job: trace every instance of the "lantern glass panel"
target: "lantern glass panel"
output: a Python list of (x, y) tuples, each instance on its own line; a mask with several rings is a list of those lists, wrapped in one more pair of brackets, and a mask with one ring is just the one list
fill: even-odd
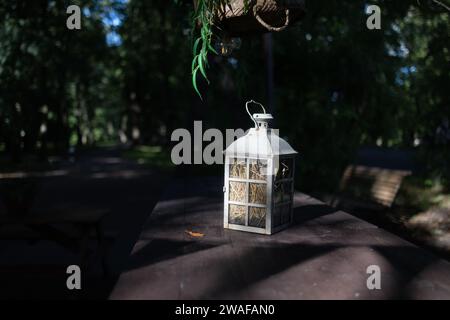
[(283, 194), (284, 184), (280, 182), (275, 182), (274, 184), (273, 195), (274, 203), (277, 204), (282, 202), (283, 200)]
[(291, 199), (292, 191), (292, 181), (288, 181), (283, 183), (283, 202), (292, 200)]
[(275, 182), (274, 185), (274, 203), (277, 204), (291, 200), (292, 192), (292, 181), (288, 181), (284, 182)]
[(290, 222), (290, 208), (291, 208), (290, 204), (288, 204), (280, 206), (281, 220), (281, 225), (285, 224), (289, 222)]
[(287, 179), (292, 178), (293, 168), (293, 159), (291, 158), (283, 158), (279, 160), (279, 166), (277, 171), (276, 174), (275, 180)]
[(250, 203), (266, 205), (266, 199), (267, 195), (266, 190), (266, 184), (264, 183), (249, 183), (249, 198), (248, 202)]
[(249, 172), (249, 178), (253, 180), (260, 180), (264, 181), (266, 180), (267, 172), (267, 160), (253, 159), (251, 161), (250, 159)]
[(248, 179), (247, 178), (247, 168), (246, 161), (245, 159), (231, 158), (230, 157), (229, 174), (230, 178)]
[(266, 216), (266, 208), (253, 207), (249, 207), (249, 216), (248, 225), (253, 227), (264, 228), (265, 228)]
[(281, 225), (281, 207), (279, 206), (275, 206), (273, 211), (272, 220), (272, 226), (275, 227), (279, 227), (277, 226)]
[(246, 203), (246, 194), (247, 183), (243, 182), (230, 181), (229, 184), (229, 200), (232, 201), (237, 202)]
[(247, 210), (246, 206), (230, 204), (229, 207), (229, 224), (245, 225), (245, 221), (247, 212)]

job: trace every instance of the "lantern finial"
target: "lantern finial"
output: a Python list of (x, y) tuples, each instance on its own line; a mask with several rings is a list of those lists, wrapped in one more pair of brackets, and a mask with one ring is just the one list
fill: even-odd
[[(258, 130), (260, 127), (263, 128), (267, 128), (268, 126), (268, 122), (273, 119), (272, 115), (267, 113), (263, 105), (260, 103), (253, 100), (251, 100), (246, 102), (246, 110), (252, 120), (255, 124), (255, 128)], [(251, 102), (252, 103), (259, 105), (263, 109), (264, 113), (255, 113), (252, 115), (249, 111), (248, 106)]]

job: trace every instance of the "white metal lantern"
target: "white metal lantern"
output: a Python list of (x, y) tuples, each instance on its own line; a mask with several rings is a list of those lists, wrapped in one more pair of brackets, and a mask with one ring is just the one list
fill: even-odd
[[(272, 234), (290, 225), (292, 221), (292, 208), (293, 202), (295, 158), (297, 152), (284, 140), (278, 136), (276, 130), (268, 127), (268, 122), (273, 119), (272, 115), (267, 113), (262, 105), (252, 100), (246, 103), (247, 112), (255, 123), (255, 127), (250, 129), (247, 134), (233, 142), (225, 151), (224, 208), (224, 228), (266, 234)], [(253, 102), (260, 105), (265, 112), (251, 115), (248, 109), (248, 104)]]

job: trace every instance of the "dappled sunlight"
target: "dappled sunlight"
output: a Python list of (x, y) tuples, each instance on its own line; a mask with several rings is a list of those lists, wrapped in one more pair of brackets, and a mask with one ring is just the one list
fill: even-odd
[[(412, 259), (423, 254), (422, 250), (400, 241), (397, 237), (346, 213), (326, 206), (315, 198), (295, 193), (294, 225), (282, 232), (277, 233), (269, 237), (222, 229), (222, 204), (220, 200), (208, 201), (207, 197), (200, 196), (183, 198), (179, 196), (160, 201), (150, 217), (130, 258), (127, 270), (121, 277), (111, 296), (112, 299), (132, 299), (136, 298), (157, 299), (212, 299), (216, 298), (257, 299), (386, 299), (403, 296), (403, 285), (419, 277), (418, 273), (434, 261), (432, 257), (424, 256), (410, 268), (404, 269), (402, 259)], [(366, 286), (367, 275), (366, 268), (370, 265), (378, 265), (383, 271), (382, 290), (369, 291)], [(187, 229), (200, 232), (205, 236), (198, 238), (188, 236)], [(205, 201), (210, 202), (208, 210), (201, 211)], [(158, 288), (157, 293), (149, 288)], [(150, 281), (152, 286), (144, 285)]]
[[(132, 299), (136, 298), (157, 299), (366, 299), (382, 299), (399, 298), (405, 296), (403, 289), (405, 285), (421, 278), (420, 272), (435, 262), (436, 258), (424, 251), (375, 226), (344, 212), (330, 207), (311, 197), (297, 192), (294, 196), (294, 224), (287, 229), (269, 236), (223, 229), (223, 202), (221, 189), (205, 183), (192, 192), (198, 181), (177, 180), (166, 192), (150, 216), (131, 255), (127, 270), (120, 278), (111, 296), (114, 299)], [(378, 265), (382, 271), (382, 289), (373, 291), (367, 289), (367, 268), (371, 265)], [(448, 279), (442, 280), (450, 271), (443, 269), (440, 273), (439, 279), (449, 284)], [(220, 186), (222, 181), (218, 180), (213, 183)], [(192, 236), (201, 233), (201, 237)]]
[[(266, 299), (274, 294), (275, 299), (319, 299), (386, 299), (395, 296), (398, 286), (396, 279), (396, 271), (387, 259), (372, 248), (361, 245), (349, 246), (336, 244), (328, 246), (329, 250), (320, 251), (322, 246), (315, 247), (318, 254), (293, 264), (277, 273), (273, 273), (243, 289), (255, 292), (257, 299)], [(366, 283), (368, 275), (365, 269), (370, 265), (378, 265), (383, 271), (383, 291), (368, 290)], [(310, 251), (315, 245), (303, 244), (298, 244), (298, 250)], [(285, 290), (271, 293), (270, 288), (277, 287), (281, 284)]]
[(142, 171), (136, 170), (125, 170), (121, 169), (123, 170), (110, 171), (106, 172), (99, 172), (89, 175), (90, 178), (95, 179), (134, 179), (139, 177), (142, 176)]
[(385, 169), (373, 170), (374, 168), (370, 169), (370, 170), (375, 179), (371, 189), (372, 196), (381, 204), (389, 207), (393, 202), (404, 178), (406, 176), (411, 174), (411, 172), (399, 170), (389, 170)]
[(59, 177), (68, 175), (71, 172), (68, 170), (50, 170), (52, 171), (36, 172), (29, 172), (21, 171), (4, 173), (0, 173), (0, 179), (13, 179), (32, 178), (36, 178), (55, 177)]
[(432, 207), (432, 208), (413, 216), (406, 222), (406, 226), (414, 232), (421, 234), (421, 237), (428, 243), (436, 247), (450, 252), (450, 208), (442, 207)]
[[(408, 273), (407, 277), (395, 260), (393, 265), (385, 252), (409, 249), (395, 246), (379, 246), (369, 247), (361, 245), (352, 246), (332, 244), (317, 245), (304, 243), (280, 244), (276, 246), (267, 244), (243, 246), (242, 250), (228, 243), (212, 244), (208, 242), (184, 241), (169, 241), (162, 239), (155, 239), (148, 242), (139, 242), (130, 259), (129, 269), (121, 275), (120, 282), (126, 283), (126, 286), (117, 286), (109, 298), (116, 299), (226, 299), (230, 297), (237, 299), (321, 299), (385, 299), (401, 297), (403, 293), (403, 284), (415, 281), (421, 282), (422, 273)], [(366, 283), (368, 275), (365, 269), (371, 265), (378, 265), (383, 271), (382, 290), (367, 290)], [(235, 266), (240, 265), (238, 269), (240, 274), (236, 274)], [(151, 281), (152, 286), (145, 285)]]
[(118, 157), (96, 157), (95, 162), (96, 163), (101, 163), (109, 165), (114, 165), (123, 163), (124, 161), (122, 158)]

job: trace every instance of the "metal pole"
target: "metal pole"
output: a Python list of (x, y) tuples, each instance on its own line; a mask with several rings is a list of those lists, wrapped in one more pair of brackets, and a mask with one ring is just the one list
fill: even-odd
[(276, 113), (275, 112), (274, 91), (274, 71), (273, 54), (272, 33), (267, 33), (263, 35), (264, 52), (265, 56), (266, 74), (266, 82), (267, 102), (268, 112), (272, 114)]

